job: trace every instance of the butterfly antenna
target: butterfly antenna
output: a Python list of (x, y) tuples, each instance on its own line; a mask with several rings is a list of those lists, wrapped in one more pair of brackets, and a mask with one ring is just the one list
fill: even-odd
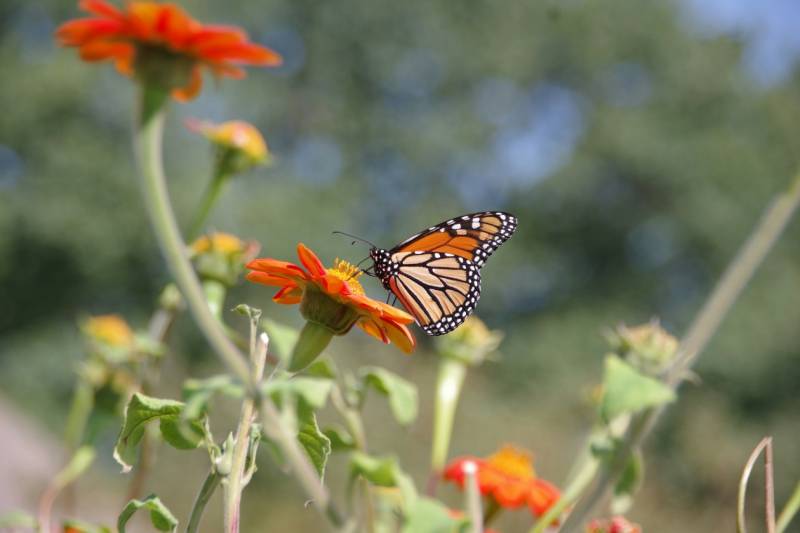
[(355, 242), (360, 241), (365, 243), (369, 245), (373, 248), (377, 248), (377, 246), (371, 242), (367, 240), (357, 236), (347, 233), (340, 231), (335, 231), (331, 232), (334, 234), (338, 234), (346, 236), (354, 239), (356, 240), (352, 243), (355, 244)]

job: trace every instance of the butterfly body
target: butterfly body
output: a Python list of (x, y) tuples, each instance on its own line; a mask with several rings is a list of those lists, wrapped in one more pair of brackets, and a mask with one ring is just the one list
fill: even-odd
[(514, 233), (517, 225), (516, 217), (505, 212), (480, 212), (447, 220), (413, 236), (389, 250), (374, 247), (370, 251), (374, 272), (385, 288), (393, 293), (403, 305), (415, 318), (424, 331), (430, 335), (442, 335), (458, 327), (473, 311), (480, 296), (480, 269), (491, 254)]

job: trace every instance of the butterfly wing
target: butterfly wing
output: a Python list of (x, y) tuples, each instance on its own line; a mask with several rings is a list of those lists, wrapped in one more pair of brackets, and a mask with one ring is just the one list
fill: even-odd
[(472, 262), (480, 268), (492, 253), (512, 235), (517, 226), (517, 220), (515, 216), (504, 212), (479, 212), (448, 220), (415, 235), (404, 241), (391, 250), (390, 253), (423, 251), (445, 253), (462, 257)]
[(449, 332), (461, 325), (474, 309), (480, 295), (480, 271), (476, 264), (460, 255), (444, 252), (422, 251), (403, 251), (392, 253), (391, 260), (395, 265), (394, 273), (388, 277), (387, 284), (403, 305), (415, 318), (424, 331), (430, 335), (441, 335)]

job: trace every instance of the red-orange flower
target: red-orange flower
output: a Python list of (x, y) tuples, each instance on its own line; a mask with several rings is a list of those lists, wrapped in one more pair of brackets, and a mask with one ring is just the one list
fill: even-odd
[(313, 252), (301, 243), (297, 250), (302, 267), (292, 263), (269, 258), (256, 259), (245, 265), (250, 271), (246, 277), (249, 281), (280, 288), (273, 298), (275, 302), (283, 304), (301, 304), (301, 311), (306, 319), (327, 326), (334, 334), (343, 335), (356, 323), (369, 334), (386, 343), (392, 342), (408, 354), (415, 348), (415, 340), (406, 324), (413, 322), (413, 317), (404, 311), (366, 296), (358, 278), (362, 271), (346, 262), (337, 260), (332, 268), (327, 269)]
[(445, 468), (444, 478), (455, 483), (463, 489), (465, 481), (464, 464), (472, 461), (477, 467), (477, 481), (480, 492), (485, 496), (494, 500), (499, 507), (512, 509), (527, 506), (535, 516), (542, 516), (560, 497), (558, 489), (548, 482), (537, 477), (533, 468), (531, 454), (508, 445), (487, 458), (468, 456), (458, 457)]
[(129, 1), (124, 8), (118, 8), (104, 0), (81, 0), (78, 7), (94, 16), (66, 22), (58, 28), (56, 35), (61, 45), (79, 47), (80, 57), (86, 61), (114, 60), (118, 70), (125, 75), (160, 77), (176, 99), (183, 101), (191, 99), (198, 94), (202, 85), (202, 67), (208, 67), (215, 75), (242, 78), (245, 74), (239, 65), (277, 66), (281, 61), (280, 55), (268, 48), (250, 42), (245, 32), (236, 27), (217, 25), (204, 25), (190, 17), (184, 10), (175, 4), (144, 1)]

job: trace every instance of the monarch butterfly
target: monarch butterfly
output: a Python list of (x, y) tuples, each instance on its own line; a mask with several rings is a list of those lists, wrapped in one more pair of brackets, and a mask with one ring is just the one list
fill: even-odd
[(379, 248), (373, 245), (370, 251), (374, 274), (414, 317), (425, 332), (430, 335), (443, 335), (457, 328), (473, 312), (480, 295), (480, 269), (491, 254), (513, 234), (517, 226), (517, 217), (505, 212), (480, 212), (450, 219), (427, 229), (407, 239), (389, 250)]

